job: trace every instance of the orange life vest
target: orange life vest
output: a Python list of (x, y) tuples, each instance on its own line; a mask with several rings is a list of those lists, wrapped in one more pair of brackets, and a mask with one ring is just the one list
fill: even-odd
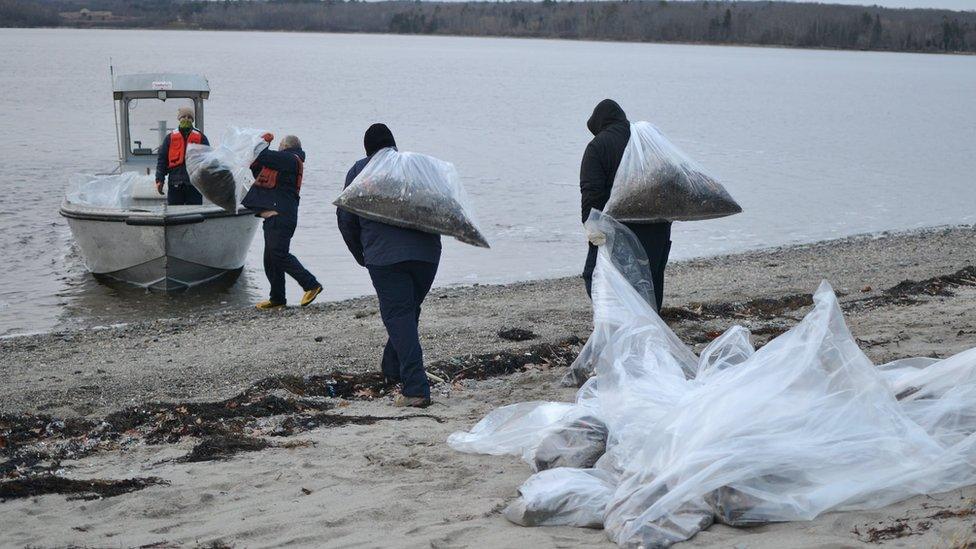
[(170, 135), (170, 141), (168, 155), (168, 168), (172, 169), (185, 163), (185, 156), (187, 143), (202, 144), (202, 134), (196, 130), (192, 130), (185, 141), (183, 135), (179, 130), (175, 130)]
[[(254, 185), (261, 188), (272, 189), (277, 187), (277, 181), (278, 171), (267, 167), (262, 167), (255, 180)], [(303, 178), (303, 162), (299, 156), (295, 153), (295, 157), (298, 164), (296, 179), (296, 193), (300, 194)]]

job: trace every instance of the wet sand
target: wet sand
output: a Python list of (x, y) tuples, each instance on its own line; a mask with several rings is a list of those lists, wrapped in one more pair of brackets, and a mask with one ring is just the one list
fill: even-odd
[[(589, 304), (578, 278), (440, 290), (430, 295), (421, 325), (427, 361), (433, 372), (455, 381), (434, 386), (435, 405), (423, 411), (397, 411), (372, 376), (386, 338), (372, 297), (265, 314), (250, 310), (142, 323), (116, 328), (0, 339), (0, 435), (0, 457), (30, 448), (48, 455), (5, 474), (12, 479), (27, 470), (74, 479), (156, 478), (161, 482), (123, 495), (87, 500), (56, 494), (11, 499), (0, 504), (0, 544), (16, 546), (191, 546), (216, 542), (234, 546), (575, 547), (610, 547), (602, 531), (570, 528), (522, 528), (508, 523), (499, 513), (531, 471), (516, 458), (467, 455), (454, 452), (444, 442), (450, 432), (468, 428), (494, 407), (524, 400), (570, 400), (574, 393), (557, 382), (591, 328)], [(976, 280), (974, 271), (976, 227), (956, 227), (849, 239), (678, 263), (669, 267), (664, 316), (682, 339), (698, 349), (733, 323), (750, 327), (759, 345), (796, 323), (809, 308), (807, 295), (825, 278), (838, 290), (849, 324), (868, 356), (877, 363), (908, 356), (947, 356), (976, 346)], [(832, 513), (810, 522), (777, 524), (745, 529), (713, 526), (682, 546), (748, 547), (951, 546), (973, 539), (975, 487), (953, 493), (917, 498), (876, 511)], [(516, 343), (497, 335), (506, 328), (523, 328), (537, 337)], [(13, 440), (11, 426), (18, 421), (25, 440)], [(45, 416), (79, 419), (61, 424)], [(256, 439), (269, 448), (249, 447)], [(176, 404), (146, 406), (159, 400)]]

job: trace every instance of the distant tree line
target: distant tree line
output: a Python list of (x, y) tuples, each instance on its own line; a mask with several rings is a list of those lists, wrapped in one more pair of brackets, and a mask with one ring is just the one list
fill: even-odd
[[(765, 1), (677, 1), (655, 0), (584, 2), (544, 0), (540, 2), (462, 2), (295, 0), (200, 1), (178, 0), (51, 0), (42, 4), (28, 0), (0, 0), (0, 26), (113, 26), (170, 28), (385, 33), (553, 38), (628, 41), (766, 45), (775, 46), (925, 52), (976, 52), (976, 12), (923, 9), (892, 9), (877, 7)], [(117, 18), (112, 21), (93, 23), (57, 15), (83, 8), (112, 12)]]
[(57, 10), (50, 6), (22, 0), (0, 0), (0, 27), (24, 27), (57, 26), (62, 22)]

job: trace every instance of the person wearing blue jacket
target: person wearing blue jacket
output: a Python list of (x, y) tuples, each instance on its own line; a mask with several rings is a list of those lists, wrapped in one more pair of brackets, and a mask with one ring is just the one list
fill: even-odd
[[(381, 362), (382, 371), (388, 382), (402, 384), (401, 394), (394, 400), (397, 407), (427, 407), (430, 403), (430, 387), (424, 367), (418, 327), (422, 304), (431, 287), (437, 271), (441, 253), (440, 235), (395, 226), (367, 219), (337, 208), (338, 226), (346, 245), (356, 261), (367, 269), (378, 297), (381, 317), (388, 334)], [(368, 128), (363, 139), (366, 157), (357, 161), (347, 173), (344, 188), (348, 186), (365, 167), (376, 152), (388, 147), (397, 147), (390, 129), (383, 124), (374, 124)]]
[[(256, 179), (242, 201), (243, 206), (254, 211), (264, 219), (263, 228), (265, 242), (264, 257), (264, 269), (270, 284), (270, 299), (256, 304), (259, 310), (269, 310), (282, 308), (286, 306), (285, 274), (289, 275), (299, 283), (305, 292), (300, 303), (303, 307), (309, 305), (321, 292), (323, 288), (317, 280), (289, 250), (291, 240), (297, 227), (299, 202), (303, 176), (305, 154), (297, 137), (290, 135), (280, 140), (278, 152), (267, 148), (257, 156), (250, 168)], [(274, 136), (267, 133), (264, 139), (270, 143)]]

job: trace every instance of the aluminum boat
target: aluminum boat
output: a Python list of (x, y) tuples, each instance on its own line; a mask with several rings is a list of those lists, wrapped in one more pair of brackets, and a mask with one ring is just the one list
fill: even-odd
[[(96, 275), (112, 278), (154, 290), (175, 291), (205, 283), (240, 271), (260, 220), (252, 212), (245, 209), (230, 213), (205, 201), (202, 206), (167, 206), (165, 196), (157, 193), (151, 177), (143, 177), (128, 189), (125, 199), (111, 204), (86, 202), (69, 193), (61, 207), (60, 214), (65, 217), (90, 271)], [(169, 131), (166, 120), (174, 120), (177, 107), (188, 106), (194, 109), (196, 127), (202, 130), (204, 120), (203, 101), (209, 97), (209, 83), (200, 75), (156, 73), (149, 74), (121, 75), (113, 78), (113, 97), (116, 104), (119, 151), (119, 163), (113, 174), (135, 173), (150, 175), (154, 169), (160, 143)], [(154, 148), (143, 143), (157, 143)]]

